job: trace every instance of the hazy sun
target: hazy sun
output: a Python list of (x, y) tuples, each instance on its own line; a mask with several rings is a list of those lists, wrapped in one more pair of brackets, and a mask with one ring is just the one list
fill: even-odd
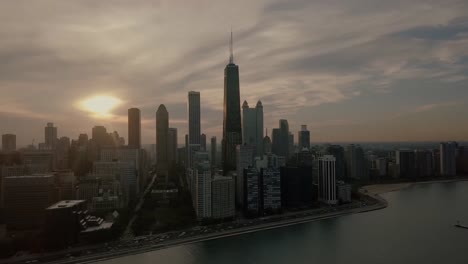
[(80, 108), (91, 113), (96, 117), (109, 117), (113, 114), (111, 114), (111, 110), (118, 106), (122, 101), (116, 97), (110, 96), (100, 95), (102, 96), (95, 96), (84, 100), (79, 103)]

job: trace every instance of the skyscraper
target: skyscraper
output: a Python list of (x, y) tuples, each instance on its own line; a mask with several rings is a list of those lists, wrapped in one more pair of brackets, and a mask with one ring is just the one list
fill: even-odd
[(177, 132), (177, 128), (169, 128), (168, 133), (168, 161), (171, 163), (173, 163), (177, 161), (177, 151), (178, 145)]
[(319, 176), (318, 197), (321, 202), (332, 205), (337, 203), (336, 185), (335, 164), (335, 158), (331, 155), (326, 155), (318, 158), (318, 172)]
[(165, 106), (161, 104), (158, 109), (156, 113), (156, 136), (157, 158), (157, 163), (158, 173), (162, 174), (167, 176), (168, 164), (168, 144), (169, 122), (169, 116)]
[(15, 151), (16, 149), (16, 135), (12, 134), (5, 134), (3, 135), (2, 136), (2, 149), (4, 152), (8, 152)]
[(458, 147), (456, 142), (442, 142), (444, 143), (440, 143), (440, 171), (441, 175), (450, 176), (455, 176), (456, 174), (456, 155), (457, 147)]
[(367, 179), (369, 175), (368, 170), (367, 162), (364, 153), (363, 149), (358, 145), (351, 144), (347, 146), (345, 156), (346, 154), (346, 167), (347, 177), (354, 179), (359, 179), (363, 180)]
[(45, 144), (48, 149), (55, 149), (58, 138), (57, 137), (57, 127), (54, 127), (53, 123), (47, 123), (47, 125), (45, 128)]
[(300, 151), (303, 147), (304, 148), (310, 149), (310, 131), (307, 130), (307, 125), (301, 125), (301, 129), (298, 133), (298, 146)]
[(241, 209), (243, 206), (243, 202), (244, 192), (245, 186), (243, 174), (244, 174), (244, 169), (248, 168), (248, 167), (253, 165), (253, 151), (254, 147), (249, 145), (238, 145), (236, 148), (236, 159), (237, 163), (236, 165), (237, 169), (236, 190), (236, 203)]
[(235, 153), (236, 145), (240, 145), (242, 141), (241, 116), (240, 111), (240, 101), (239, 78), (239, 67), (234, 63), (233, 52), (232, 31), (231, 33), (230, 50), (230, 57), (228, 65), (226, 65), (224, 72), (224, 108), (223, 129), (222, 152), (223, 169), (225, 172), (234, 170), (236, 166), (236, 158)]
[(261, 101), (258, 101), (255, 108), (250, 108), (247, 102), (248, 101), (244, 101), (242, 108), (242, 133), (243, 143), (254, 147), (254, 156), (259, 156), (263, 154), (263, 107)]
[(217, 146), (217, 141), (215, 136), (214, 135), (211, 139), (211, 163), (212, 167), (215, 167), (216, 165)]
[(338, 145), (329, 145), (326, 150), (327, 154), (331, 155), (335, 157), (335, 171), (336, 179), (341, 181), (345, 180), (345, 166), (346, 168), (345, 155), (344, 149), (342, 146)]
[(201, 128), (200, 103), (200, 92), (190, 91), (188, 94), (188, 128), (189, 134), (188, 132), (187, 157), (187, 164), (190, 168), (192, 162), (193, 156), (193, 152), (199, 150), (201, 142), (201, 132), (200, 134)]
[(413, 150), (401, 149), (396, 151), (396, 164), (398, 169), (398, 173), (399, 177), (404, 178), (413, 178), (416, 176), (415, 157), (415, 153)]
[(274, 128), (272, 132), (272, 153), (287, 158), (289, 157), (290, 141), (289, 125), (287, 120), (283, 119), (279, 120), (279, 128)]
[(200, 145), (201, 151), (207, 151), (206, 146), (206, 134), (204, 134), (202, 133), (200, 137)]
[(129, 109), (128, 110), (128, 146), (129, 146), (137, 148), (141, 148), (141, 119), (140, 110), (137, 108), (131, 108)]

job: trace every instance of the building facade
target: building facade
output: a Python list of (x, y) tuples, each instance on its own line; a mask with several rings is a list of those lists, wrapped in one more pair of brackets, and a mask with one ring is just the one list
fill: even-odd
[(128, 110), (128, 146), (129, 146), (137, 148), (141, 148), (141, 116), (140, 109), (136, 108), (131, 108), (129, 109)]
[(333, 205), (337, 204), (336, 182), (335, 165), (336, 160), (334, 156), (330, 155), (326, 155), (318, 158), (318, 175), (319, 173), (318, 197), (319, 201), (329, 205)]

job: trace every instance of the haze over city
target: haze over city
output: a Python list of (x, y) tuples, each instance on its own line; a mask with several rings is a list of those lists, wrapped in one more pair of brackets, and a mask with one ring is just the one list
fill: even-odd
[(241, 103), (246, 99), (252, 107), (260, 99), (264, 105), (265, 128), (277, 127), (279, 118), (288, 119), (291, 131), (298, 131), (301, 124), (308, 124), (313, 142), (354, 141), (386, 141), (467, 140), (468, 124), (459, 120), (467, 120), (468, 22), (466, 1), (397, 1), (385, 2), (363, 1), (196, 1), (19, 1), (0, 2), (0, 91), (0, 117), (3, 133), (17, 133), (18, 147), (29, 144), (42, 133), (45, 122), (54, 122), (59, 128), (59, 135), (75, 138), (80, 133), (89, 133), (93, 125), (103, 125), (127, 138), (127, 108), (138, 107), (142, 113), (142, 140), (144, 144), (155, 143), (155, 113), (159, 104), (165, 104), (169, 113), (171, 127), (179, 128), (179, 143), (187, 132), (187, 92), (193, 90), (201, 92), (202, 130), (209, 136), (220, 136), (222, 132), (223, 88), (223, 69), (228, 59), (229, 31), (234, 31), (234, 60), (239, 66)]

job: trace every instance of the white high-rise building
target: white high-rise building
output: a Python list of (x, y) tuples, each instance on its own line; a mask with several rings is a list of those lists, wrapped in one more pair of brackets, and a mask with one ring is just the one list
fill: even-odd
[(192, 194), (193, 204), (198, 220), (212, 217), (212, 188), (211, 183), (212, 183), (210, 162), (207, 160), (203, 160), (205, 161), (198, 162), (196, 166), (192, 171), (193, 177), (193, 183)]
[(236, 182), (236, 203), (241, 207), (243, 207), (244, 195), (244, 189), (245, 189), (243, 173), (244, 173), (244, 169), (250, 167), (248, 166), (253, 166), (253, 155), (254, 147), (249, 145), (238, 145), (236, 148), (237, 173)]
[(244, 101), (242, 108), (242, 128), (243, 136), (242, 134), (243, 143), (254, 147), (254, 157), (262, 154), (263, 150), (263, 107), (261, 101), (258, 101), (255, 108), (250, 108), (247, 102), (248, 101)]
[(442, 142), (444, 143), (440, 143), (440, 171), (441, 175), (450, 176), (455, 176), (456, 174), (456, 156), (457, 148), (458, 146), (456, 142)]
[(320, 201), (326, 204), (333, 205), (337, 204), (336, 181), (335, 168), (335, 164), (336, 160), (334, 156), (330, 155), (324, 155), (318, 159), (318, 173), (319, 179), (318, 194), (319, 201)]
[(189, 169), (192, 165), (193, 153), (200, 149), (201, 139), (201, 125), (200, 102), (200, 92), (190, 91), (188, 94), (188, 136), (187, 159), (187, 166)]

